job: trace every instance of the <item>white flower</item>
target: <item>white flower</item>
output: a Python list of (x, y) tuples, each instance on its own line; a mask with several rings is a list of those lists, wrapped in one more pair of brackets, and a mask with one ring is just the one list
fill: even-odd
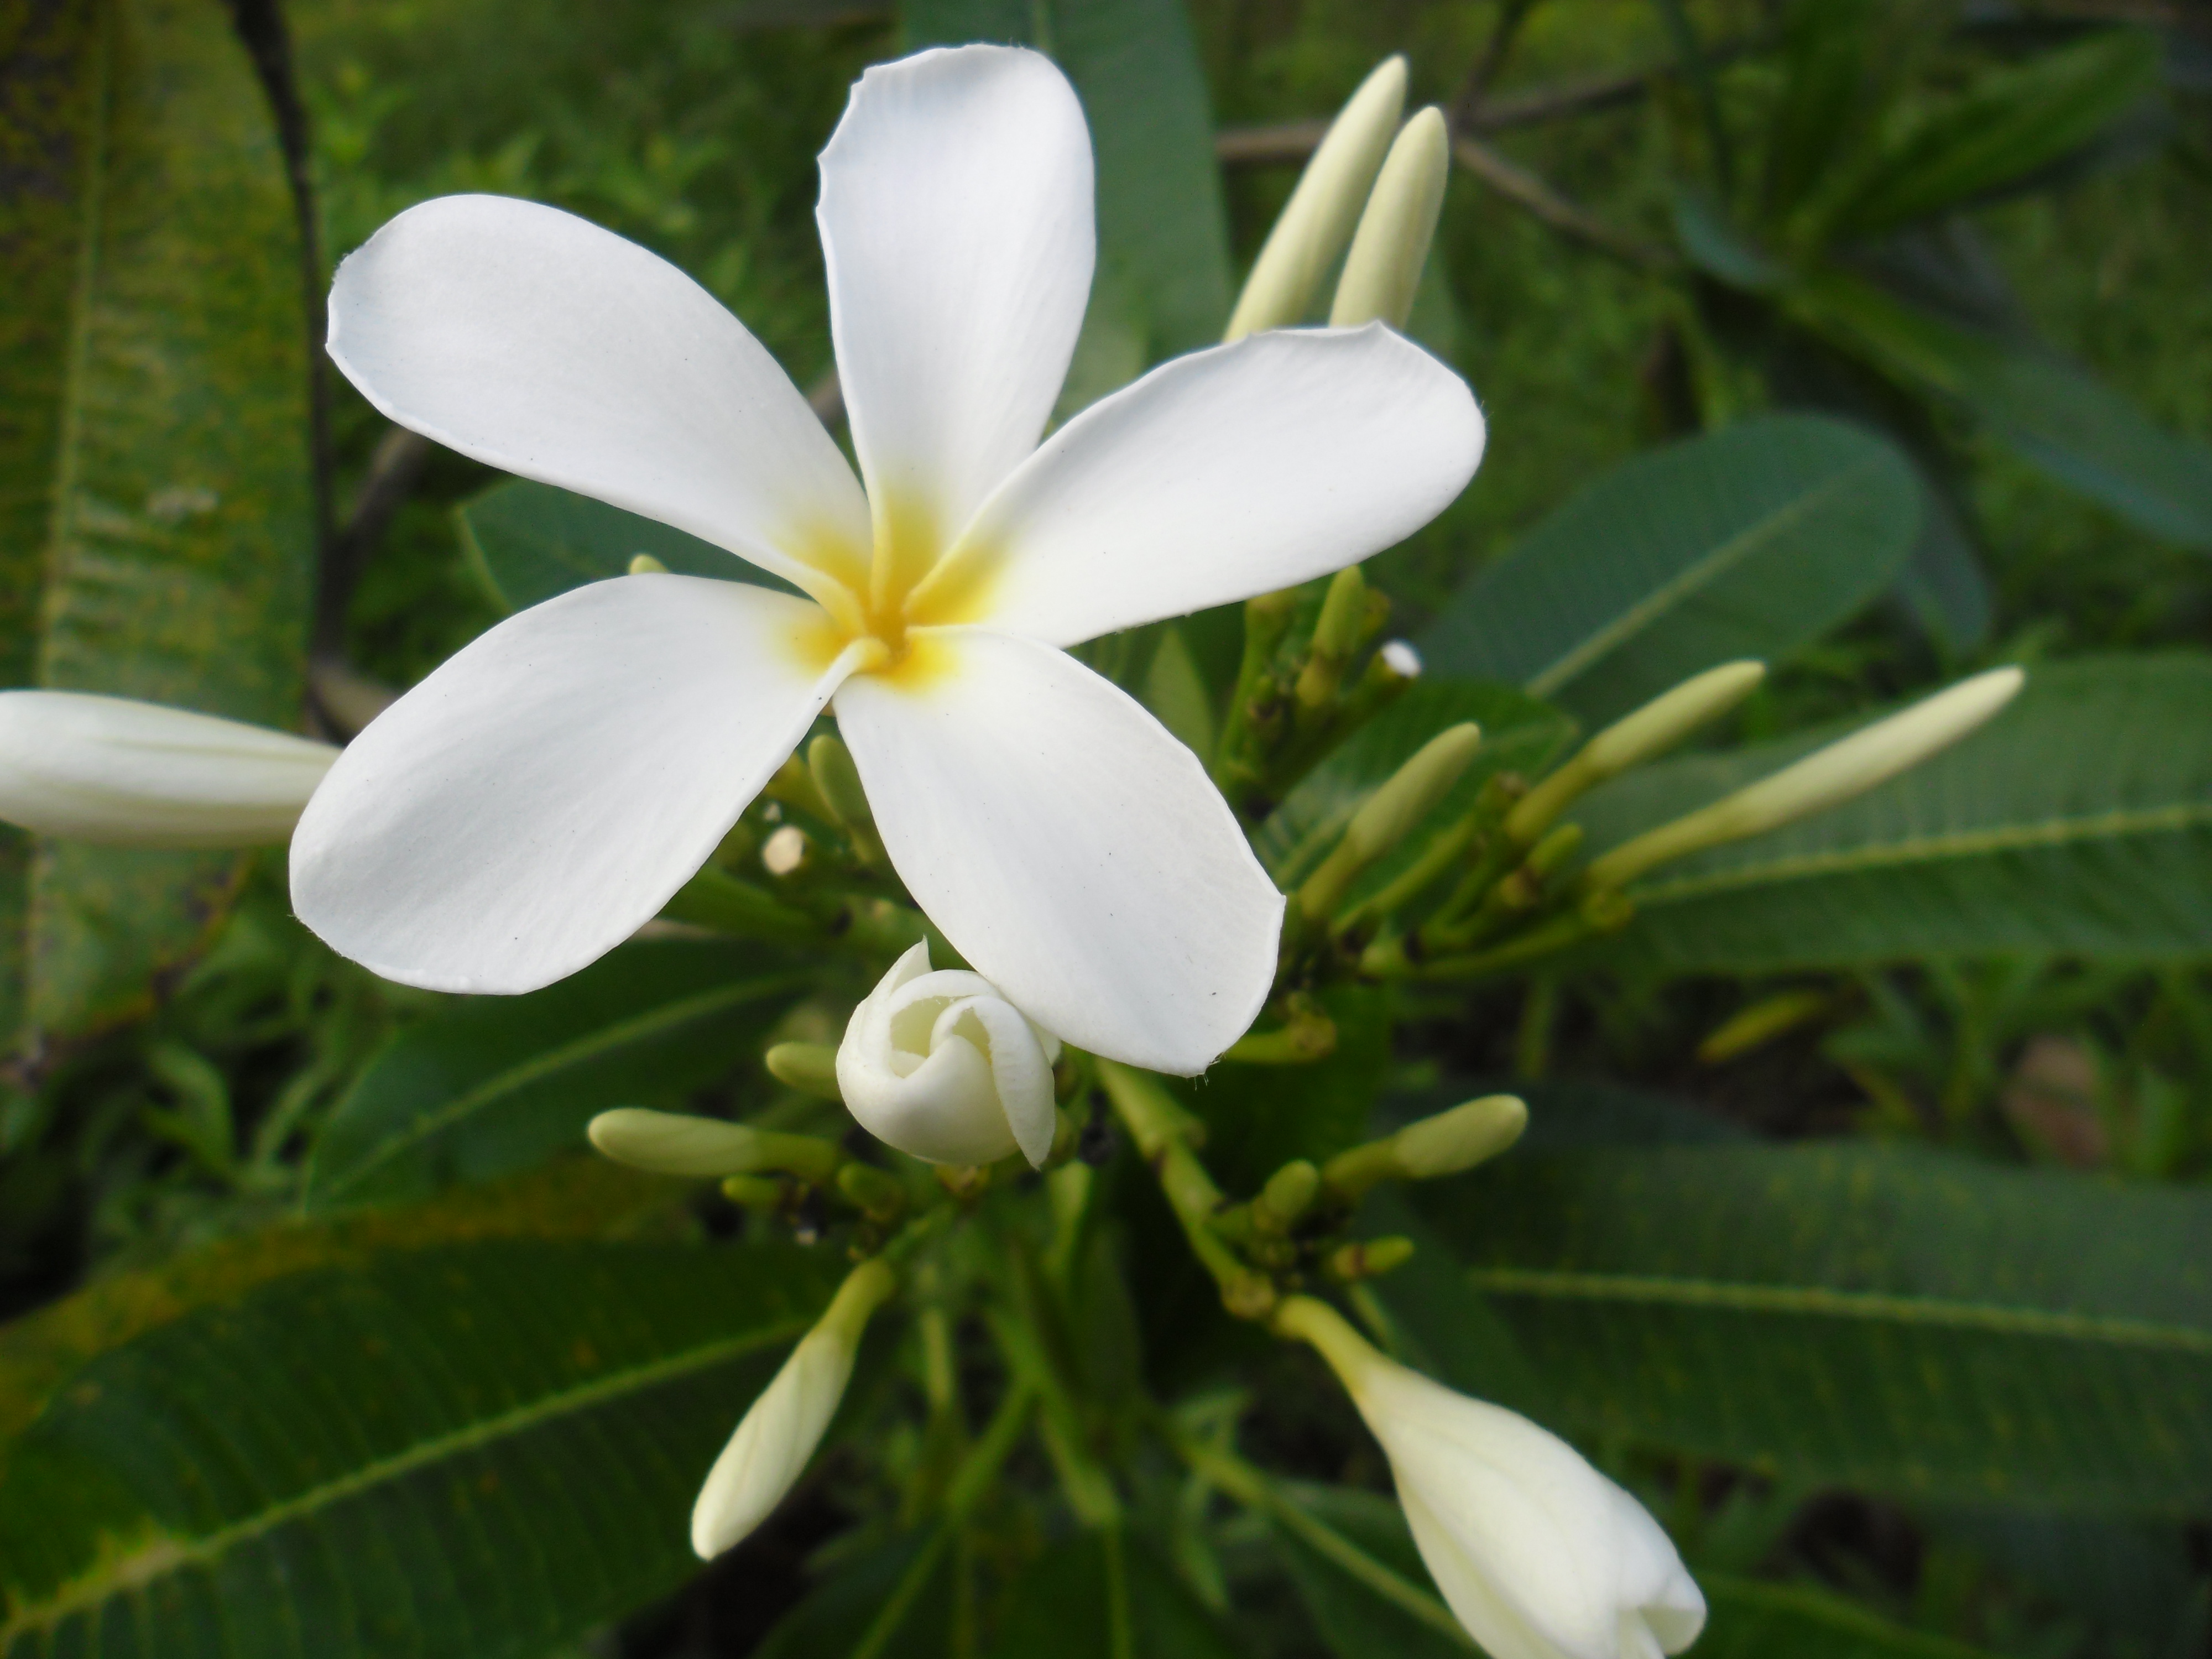
[(737, 1544), (771, 1513), (802, 1474), (834, 1415), (848, 1382), (861, 1334), (872, 1313), (896, 1288), (895, 1275), (880, 1260), (870, 1260), (849, 1273), (819, 1322), (800, 1340), (767, 1389), (755, 1401), (713, 1466), (695, 1504), (691, 1526), (692, 1547), (702, 1559), (711, 1559)]
[(1033, 1166), (1041, 1166), (1051, 1149), (1056, 1128), (1052, 1070), (1060, 1047), (1058, 1039), (1028, 1020), (990, 981), (975, 972), (932, 969), (926, 940), (908, 951), (854, 1012), (836, 1057), (837, 1082), (851, 1115), (872, 1134), (897, 1149), (936, 1163), (987, 1164), (1018, 1148)]
[(270, 729), (161, 705), (85, 693), (27, 690), (0, 692), (0, 818), (43, 834), (88, 842), (147, 848), (232, 848), (283, 841), (339, 751), (330, 745)]
[(1311, 1342), (1334, 1368), (1387, 1455), (1402, 1505), (1425, 1563), (1455, 1617), (1493, 1659), (1655, 1659), (1687, 1649), (1704, 1626), (1706, 1604), (1667, 1536), (1642, 1505), (1557, 1437), (1515, 1413), (1455, 1393), (1378, 1353), (1329, 1307), (1310, 1297), (1292, 1297), (1277, 1312), (1277, 1328)]
[(866, 489), (770, 356), (705, 291), (646, 250), (550, 208), (488, 197), (443, 198), (401, 214), (341, 266), (331, 293), (331, 356), (380, 410), (457, 451), (665, 521), (717, 543), (811, 597), (685, 576), (642, 574), (583, 586), (507, 621), (446, 663), (355, 741), (309, 810), (293, 843), (293, 896), (301, 917), (339, 950), (394, 980), (447, 990), (524, 992), (574, 971), (629, 934), (687, 880), (831, 700), (890, 860), (916, 899), (970, 963), (1061, 1036), (1128, 1062), (1185, 1074), (1202, 1068), (1249, 1024), (1272, 981), (1282, 902), (1195, 757), (1131, 699), (1060, 649), (1100, 634), (1267, 592), (1339, 568), (1409, 534), (1456, 495), (1479, 460), (1484, 428), (1464, 383), (1387, 328), (1271, 333), (1169, 362), (1039, 441), (1080, 325), (1093, 263), (1091, 149), (1075, 94), (1047, 58), (1016, 49), (932, 51), (866, 73), (823, 159), (820, 210), (837, 362)]

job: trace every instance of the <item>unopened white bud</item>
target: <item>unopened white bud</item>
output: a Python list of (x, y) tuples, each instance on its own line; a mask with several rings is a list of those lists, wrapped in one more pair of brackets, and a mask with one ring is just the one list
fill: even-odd
[(713, 1467), (695, 1504), (691, 1526), (692, 1547), (702, 1559), (712, 1559), (739, 1542), (774, 1510), (805, 1468), (836, 1410), (851, 1375), (859, 1341), (871, 1315), (896, 1289), (896, 1276), (880, 1260), (870, 1260), (849, 1274), (820, 1321), (799, 1342), (765, 1391), (755, 1401)]
[(1391, 1139), (1397, 1172), (1405, 1179), (1433, 1179), (1469, 1170), (1510, 1147), (1526, 1129), (1528, 1115), (1525, 1103), (1514, 1096), (1498, 1095), (1479, 1098), (1404, 1127)]
[(595, 1149), (611, 1160), (651, 1173), (681, 1177), (720, 1177), (757, 1169), (757, 1133), (744, 1126), (716, 1119), (636, 1108), (619, 1108), (599, 1113), (587, 1125), (587, 1135)]
[(1059, 1040), (1030, 1021), (988, 979), (968, 970), (932, 971), (926, 940), (909, 950), (853, 1014), (837, 1054), (836, 1077), (848, 1109), (862, 1126), (886, 1144), (925, 1160), (951, 1164), (985, 1165), (1018, 1149), (1034, 1167), (1043, 1164), (1057, 1130), (1053, 1074)]
[(1419, 652), (1410, 642), (1401, 639), (1394, 639), (1384, 643), (1379, 649), (1379, 655), (1387, 667), (1401, 678), (1411, 679), (1418, 678), (1423, 671), (1423, 662)]
[(1460, 1395), (1379, 1354), (1327, 1304), (1299, 1296), (1285, 1301), (1274, 1319), (1277, 1331), (1312, 1343), (1334, 1370), (1384, 1451), (1419, 1553), (1453, 1614), (1486, 1652), (1523, 1659), (1645, 1659), (1687, 1649), (1705, 1625), (1705, 1601), (1662, 1528), (1635, 1499), (1556, 1437), (1515, 1413)]
[(1594, 885), (1619, 887), (1659, 864), (1714, 846), (1769, 831), (1865, 793), (1963, 738), (1990, 720), (2017, 694), (2026, 678), (2018, 667), (2006, 667), (1976, 676), (1825, 747), (1708, 806), (1640, 836), (1594, 860), (1587, 877)]
[(1332, 326), (1357, 326), (1376, 320), (1402, 329), (1409, 315), (1441, 212), (1450, 163), (1449, 132), (1443, 112), (1433, 106), (1417, 112), (1396, 136), (1358, 224), (1335, 294), (1329, 320)]
[(144, 848), (229, 848), (280, 842), (289, 837), (309, 798), (340, 752), (334, 747), (281, 732), (157, 704), (74, 691), (14, 690), (0, 693), (0, 818), (47, 835), (87, 842)]
[(1267, 329), (1294, 325), (1304, 318), (1323, 276), (1350, 239), (1401, 120), (1407, 80), (1406, 60), (1394, 55), (1371, 72), (1331, 125), (1265, 243), (1233, 312), (1224, 338), (1231, 342)]
[(792, 874), (804, 864), (809, 848), (805, 834), (796, 826), (787, 824), (775, 830), (763, 845), (761, 857), (763, 867), (772, 875), (781, 878)]
[(1692, 677), (1599, 732), (1566, 763), (1541, 781), (1515, 808), (1506, 820), (1506, 833), (1519, 845), (1531, 845), (1571, 802), (1595, 785), (1670, 750), (1699, 728), (1740, 704), (1763, 681), (1766, 672), (1764, 663), (1747, 659), (1724, 664)]

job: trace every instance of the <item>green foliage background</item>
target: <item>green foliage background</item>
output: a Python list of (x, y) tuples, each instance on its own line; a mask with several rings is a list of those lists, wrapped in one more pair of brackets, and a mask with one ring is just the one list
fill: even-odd
[[(1773, 660), (1771, 683), (1700, 747), (1607, 786), (1577, 814), (1600, 849), (1935, 683), (2001, 661), (2030, 665), (2031, 690), (1990, 733), (1836, 813), (1654, 873), (1632, 928), (1520, 975), (1322, 991), (1336, 1051), (1310, 1066), (1229, 1066), (1182, 1092), (1229, 1190), (1495, 1085), (1528, 1094), (1532, 1135), (1492, 1168), (1379, 1200), (1359, 1226), (1420, 1247), (1365, 1310), (1411, 1362), (1566, 1434), (1664, 1519), (1713, 1603), (1701, 1654), (2187, 1659), (2212, 1644), (2212, 563), (2211, 40), (2055, 4), (2006, 15), (1726, 0), (682, 0), (574, 9), (492, 0), (296, 0), (286, 9), (315, 214), (305, 256), (276, 122), (238, 33), (270, 13), (206, 0), (27, 0), (0, 19), (0, 648), (9, 683), (114, 691), (289, 727), (339, 714), (332, 672), (401, 689), (503, 614), (650, 551), (680, 570), (724, 556), (405, 442), (340, 382), (331, 386), (328, 491), (364, 557), (309, 665), (318, 559), (307, 292), (393, 212), (437, 193), (494, 190), (569, 207), (674, 259), (738, 313), (805, 386), (830, 368), (811, 163), (860, 67), (929, 40), (1026, 40), (1054, 53), (1084, 95), (1098, 150), (1102, 264), (1066, 407), (1212, 337), (1296, 167), (1215, 156), (1213, 136), (1327, 115), (1384, 53), (1407, 53), (1416, 100), (1454, 101), (1492, 42), (1510, 40), (1478, 110), (1625, 76), (1610, 102), (1474, 136), (1547, 194), (1538, 212), (1460, 168), (1411, 330), (1478, 388), (1492, 433), (1478, 482), (1437, 523), (1368, 566), (1432, 673), (1265, 813), (1255, 844), (1286, 885), (1310, 870), (1364, 795), (1438, 729), (1477, 718), (1490, 742), (1431, 829), (1686, 672), (1740, 653)], [(959, 1368), (1068, 1388), (981, 1510), (925, 1521), (953, 1455), (921, 1419), (908, 1315), (872, 1338), (823, 1465), (770, 1528), (695, 1577), (680, 1522), (714, 1447), (829, 1293), (842, 1258), (790, 1226), (578, 1158), (580, 1123), (606, 1105), (685, 1106), (835, 1134), (840, 1121), (762, 1071), (766, 1042), (833, 1039), (870, 976), (865, 927), (830, 957), (793, 947), (823, 916), (708, 884), (684, 913), (750, 940), (651, 939), (532, 999), (485, 1004), (386, 987), (325, 951), (289, 918), (280, 858), (92, 850), (0, 835), (0, 1654), (1319, 1654), (1465, 1650), (1438, 1621), (1375, 1449), (1315, 1364), (1230, 1321), (1126, 1150), (1066, 1261), (1013, 1208), (985, 1211), (945, 1271), (1029, 1314), (1048, 1352), (963, 1324)], [(1233, 612), (1100, 643), (1091, 656), (1195, 744), (1224, 716), (1240, 635)], [(1075, 1526), (1052, 1496), (1071, 1444), (1116, 1469), (1122, 1524)], [(1167, 1438), (1243, 1451), (1273, 1473), (1253, 1492), (1164, 1463)]]

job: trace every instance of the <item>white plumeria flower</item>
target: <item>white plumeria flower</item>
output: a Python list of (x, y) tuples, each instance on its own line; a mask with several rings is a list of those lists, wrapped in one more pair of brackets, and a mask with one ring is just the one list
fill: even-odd
[(1057, 1127), (1052, 1069), (1061, 1047), (1057, 1038), (1029, 1021), (986, 977), (967, 970), (932, 970), (926, 940), (908, 951), (854, 1012), (836, 1055), (839, 1089), (854, 1118), (884, 1143), (928, 1161), (958, 1164), (988, 1164), (1018, 1148), (1032, 1166), (1041, 1166), (1050, 1152)]
[(46, 835), (91, 842), (145, 848), (236, 848), (283, 842), (340, 751), (330, 745), (271, 729), (162, 705), (95, 694), (22, 689), (0, 692), (0, 818)]
[(1686, 1650), (1704, 1626), (1706, 1603), (1664, 1532), (1637, 1501), (1556, 1437), (1516, 1413), (1456, 1393), (1379, 1354), (1329, 1307), (1310, 1297), (1292, 1297), (1276, 1314), (1277, 1329), (1311, 1342), (1335, 1371), (1388, 1456), (1401, 1501), (1423, 1559), (1455, 1616), (1493, 1659), (1656, 1659)]
[(750, 1407), (710, 1471), (695, 1503), (691, 1525), (693, 1549), (702, 1559), (711, 1559), (737, 1544), (771, 1513), (803, 1473), (830, 1424), (849, 1381), (860, 1338), (872, 1313), (896, 1290), (896, 1275), (881, 1260), (869, 1260), (848, 1276), (819, 1322), (802, 1338), (769, 1385)]
[(823, 159), (820, 210), (836, 357), (865, 490), (796, 388), (743, 325), (675, 268), (633, 244), (550, 208), (485, 196), (434, 200), (400, 215), (340, 267), (331, 297), (331, 356), (378, 409), (453, 449), (670, 523), (725, 547), (809, 596), (664, 573), (590, 584), (507, 620), (444, 665), (356, 738), (308, 810), (293, 844), (293, 896), (300, 916), (341, 951), (397, 981), (455, 991), (524, 992), (574, 972), (647, 921), (691, 874), (832, 699), (890, 860), (916, 899), (965, 957), (1048, 1028), (1097, 1053), (1174, 1073), (1200, 1070), (1250, 1023), (1272, 981), (1282, 902), (1195, 757), (1131, 699), (1060, 649), (1100, 634), (1237, 599), (1333, 570), (1404, 538), (1455, 496), (1480, 459), (1484, 424), (1462, 381), (1383, 326), (1268, 334), (1169, 362), (1040, 440), (1083, 317), (1094, 260), (1091, 153), (1077, 98), (1048, 59), (1019, 49), (931, 51), (866, 73)]

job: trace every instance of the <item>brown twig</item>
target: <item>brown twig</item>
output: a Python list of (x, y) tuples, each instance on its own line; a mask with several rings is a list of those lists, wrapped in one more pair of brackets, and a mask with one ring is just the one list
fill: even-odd
[(1644, 269), (1662, 269), (1674, 262), (1668, 250), (1644, 241), (1620, 229), (1571, 201), (1537, 176), (1477, 138), (1465, 134), (1454, 140), (1452, 153), (1455, 163), (1560, 234), (1601, 252)]
[(374, 452), (348, 521), (330, 540), (320, 566), (310, 647), (311, 654), (319, 659), (343, 659), (346, 613), (362, 572), (398, 511), (412, 491), (434, 446), (426, 437), (395, 425), (388, 430)]
[(1507, 58), (1522, 27), (1537, 0), (1503, 0), (1491, 32), (1449, 109), (1449, 115), (1454, 131), (1469, 129), (1486, 100), (1490, 86)]

